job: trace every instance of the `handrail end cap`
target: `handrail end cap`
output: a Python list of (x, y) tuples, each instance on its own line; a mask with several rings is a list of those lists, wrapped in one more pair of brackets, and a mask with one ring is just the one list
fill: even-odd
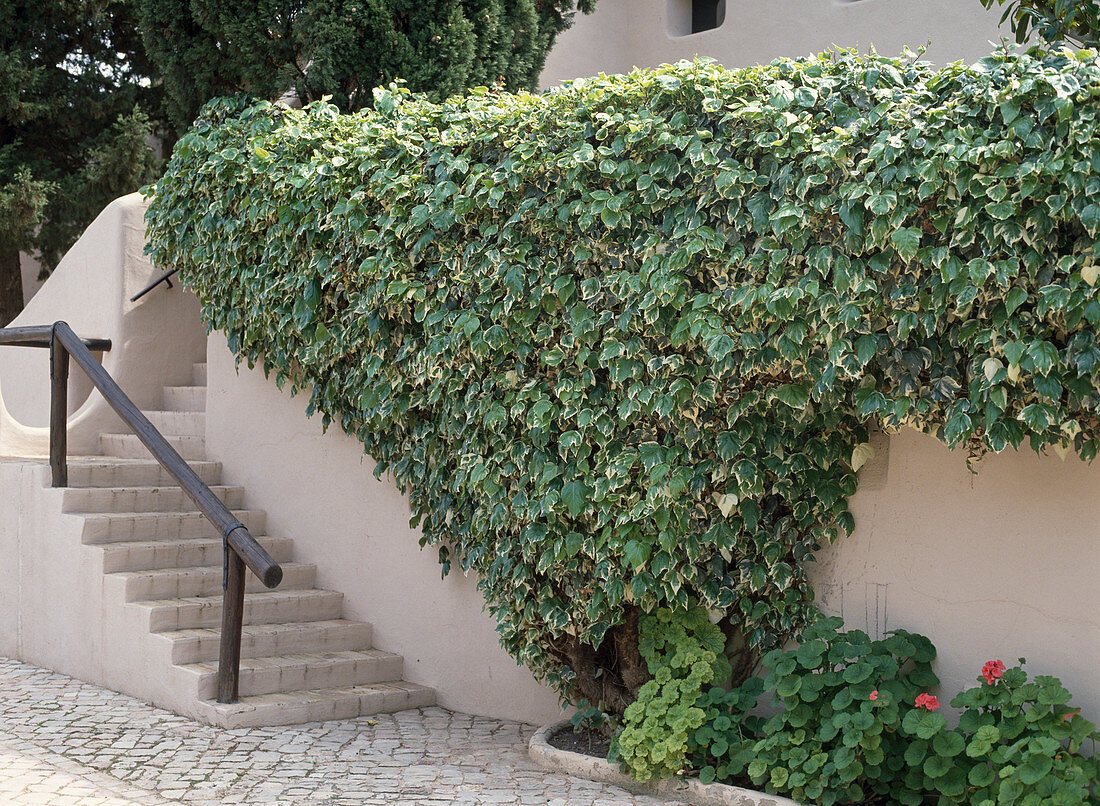
[(274, 565), (266, 571), (262, 579), (263, 584), (268, 588), (275, 588), (281, 583), (283, 576), (283, 571), (280, 565)]

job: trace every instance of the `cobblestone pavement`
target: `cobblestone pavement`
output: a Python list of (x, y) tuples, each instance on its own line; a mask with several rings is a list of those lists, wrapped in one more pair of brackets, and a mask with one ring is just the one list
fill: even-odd
[(667, 801), (632, 795), (619, 788), (543, 771), (528, 760), (526, 748), (534, 726), (428, 708), (366, 718), (286, 727), (225, 730), (204, 725), (81, 681), (12, 660), (0, 659), (0, 804), (56, 806), (165, 806), (169, 804), (312, 804), (374, 806), (381, 804), (546, 804), (550, 806), (657, 806)]

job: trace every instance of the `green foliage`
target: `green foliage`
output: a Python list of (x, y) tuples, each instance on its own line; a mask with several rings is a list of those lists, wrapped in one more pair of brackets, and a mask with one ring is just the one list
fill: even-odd
[(663, 607), (641, 617), (639, 648), (653, 678), (642, 686), (636, 701), (625, 709), (622, 729), (612, 741), (612, 755), (635, 780), (642, 781), (671, 777), (687, 767), (690, 737), (702, 726), (709, 714), (697, 705), (705, 685), (723, 682), (729, 674), (729, 665), (723, 653), (725, 639), (721, 630), (710, 621), (704, 608), (696, 606), (684, 611), (675, 612)]
[[(37, 3), (0, 0), (0, 266), (21, 251), (36, 252), (49, 271), (108, 201), (135, 190), (155, 176), (156, 156), (146, 142), (159, 101), (158, 91), (150, 86), (150, 74), (128, 0), (49, 0)], [(0, 325), (22, 306), (21, 292), (18, 300), (0, 299)]]
[(575, 6), (590, 12), (596, 0), (306, 0), (269, 0), (258, 4), (252, 0), (135, 0), (147, 49), (161, 69), (171, 117), (180, 131), (187, 130), (203, 103), (213, 97), (242, 91), (271, 100), (293, 91), (304, 103), (328, 97), (343, 110), (352, 111), (371, 105), (373, 88), (402, 78), (412, 88), (442, 98), (471, 86), (501, 86), (513, 90), (533, 88), (556, 36), (570, 24)]
[(589, 704), (587, 700), (583, 700), (577, 704), (577, 709), (570, 720), (575, 732), (593, 733), (602, 730), (608, 722), (608, 714), (598, 707)]
[(1071, 696), (1056, 677), (1038, 676), (1031, 683), (1020, 665), (1004, 672), (998, 680), (979, 680), (981, 684), (957, 695), (950, 704), (964, 711), (955, 730), (940, 726), (930, 735), (914, 735), (909, 725), (902, 725), (911, 742), (905, 757), (909, 768), (902, 783), (906, 790), (940, 796), (943, 803), (983, 806), (987, 804), (1100, 804), (1100, 791), (1095, 790), (1100, 777), (1100, 766), (1095, 757), (1080, 754), (1083, 743), (1090, 739), (1093, 753), (1099, 735), (1094, 725), (1069, 706)]
[(576, 706), (577, 710), (570, 719), (574, 734), (584, 736), (587, 742), (589, 755), (595, 751), (594, 742), (598, 739), (603, 739), (613, 736), (617, 720), (599, 707), (592, 705), (586, 700), (582, 700)]
[(699, 771), (700, 780), (704, 783), (733, 781), (744, 776), (744, 772), (754, 757), (754, 748), (761, 735), (764, 719), (749, 712), (755, 707), (764, 687), (763, 678), (751, 677), (730, 691), (715, 685), (695, 703), (704, 711), (704, 721), (692, 736), (688, 750), (691, 766)]
[(836, 803), (862, 803), (875, 795), (888, 796), (896, 803), (921, 803), (919, 792), (899, 786), (909, 741), (901, 731), (902, 722), (943, 723), (942, 715), (914, 707), (918, 696), (939, 682), (930, 667), (936, 653), (929, 639), (900, 630), (879, 641), (872, 641), (861, 631), (838, 632), (843, 622), (838, 618), (822, 619), (807, 628), (798, 649), (771, 651), (763, 660), (769, 670), (763, 685), (784, 708), (763, 725), (761, 739), (738, 752), (726, 765), (726, 778), (734, 779), (747, 774), (754, 784), (769, 792), (785, 794), (800, 802), (828, 805)]
[[(1099, 802), (1100, 762), (1080, 752), (1085, 741), (1100, 738), (1094, 725), (1069, 706), (1070, 694), (1055, 677), (1040, 676), (1030, 683), (1021, 667), (1005, 670), (1003, 664), (976, 687), (960, 693), (950, 704), (962, 711), (957, 728), (949, 728), (936, 700), (923, 691), (939, 683), (930, 666), (937, 653), (928, 638), (898, 630), (874, 643), (861, 631), (840, 632), (841, 619), (823, 619), (807, 628), (798, 649), (772, 651), (763, 660), (769, 671), (763, 681), (753, 679), (734, 691), (712, 690), (712, 701), (730, 704), (697, 731), (692, 760), (703, 781), (750, 782), (766, 791), (821, 805), (874, 802), (980, 806), (999, 804), (1082, 806)], [(764, 723), (746, 713), (754, 706), (762, 687), (773, 692), (783, 709)]]
[(41, 223), (41, 216), (53, 188), (50, 183), (36, 178), (27, 166), (12, 167), (11, 153), (6, 154), (0, 153), (0, 159), (4, 160), (0, 167), (8, 181), (0, 185), (0, 244), (6, 245), (9, 252), (30, 243), (36, 229)]
[(270, 104), (217, 103), (180, 142), (149, 210), (149, 250), (159, 266), (178, 267), (234, 350), (311, 395), (308, 409), (341, 426), (406, 490), (425, 544), (438, 546), (445, 573), (453, 561), (475, 573), (506, 650), (571, 698), (607, 703), (606, 685), (636, 691), (620, 664), (638, 640), (623, 630), (625, 614), (703, 605), (739, 628), (752, 647), (767, 651), (797, 632), (814, 613), (805, 569), (815, 550), (853, 526), (846, 505), (867, 450), (867, 426), (914, 427), (978, 454), (1024, 444), (1094, 457), (1100, 444), (1100, 301), (1096, 284), (1100, 270), (1100, 62), (1094, 54), (994, 55), (975, 66), (944, 67), (844, 53), (735, 71), (700, 62), (582, 81), (541, 97), (480, 91), (436, 105), (400, 90), (379, 93), (375, 110), (348, 116), (323, 103), (298, 112)]
[(1100, 4), (1095, 0), (980, 0), (983, 6), (990, 8), (996, 3), (1006, 7), (1000, 22), (1008, 21), (1019, 43), (1025, 42), (1032, 31), (1048, 43), (1070, 41), (1085, 47), (1095, 48), (1100, 47)]

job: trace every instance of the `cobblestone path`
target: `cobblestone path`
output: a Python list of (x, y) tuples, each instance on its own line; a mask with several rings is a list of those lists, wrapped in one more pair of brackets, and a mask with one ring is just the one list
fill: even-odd
[(666, 801), (631, 795), (620, 788), (542, 771), (527, 759), (526, 745), (535, 728), (521, 723), (470, 716), (434, 707), (367, 718), (286, 727), (227, 730), (207, 726), (69, 677), (7, 659), (0, 659), (0, 804), (55, 806), (164, 806), (168, 804), (318, 804), (366, 806), (381, 804), (547, 804), (551, 806), (658, 806)]

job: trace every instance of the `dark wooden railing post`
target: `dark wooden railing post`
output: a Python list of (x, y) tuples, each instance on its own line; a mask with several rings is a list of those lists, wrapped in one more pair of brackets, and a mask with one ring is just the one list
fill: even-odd
[(50, 462), (53, 487), (68, 487), (67, 462), (67, 433), (69, 354), (66, 348), (58, 339), (54, 330), (50, 339), (50, 369), (51, 391), (50, 428)]
[(223, 597), (223, 608), (219, 660), (217, 676), (217, 702), (222, 703), (233, 703), (238, 700), (239, 690), (239, 676), (245, 585), (245, 563), (236, 551), (229, 550), (227, 555), (226, 584)]

